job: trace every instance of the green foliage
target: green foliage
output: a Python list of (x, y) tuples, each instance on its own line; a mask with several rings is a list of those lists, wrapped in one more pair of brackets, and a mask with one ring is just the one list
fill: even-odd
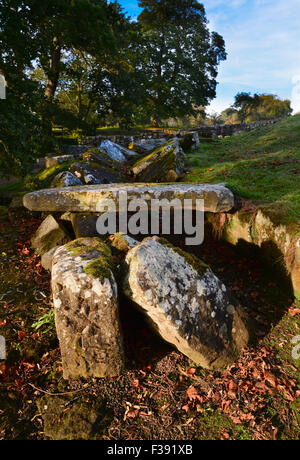
[(208, 143), (201, 143), (201, 151), (189, 154), (189, 162), (192, 168), (191, 174), (187, 175), (185, 180), (192, 182), (218, 183), (225, 182), (239, 196), (250, 199), (259, 204), (265, 204), (279, 202), (279, 206), (285, 215), (285, 221), (281, 215), (281, 222), (297, 224), (299, 222), (300, 208), (299, 175), (300, 149), (300, 115), (296, 115), (280, 123), (237, 136)]
[[(290, 100), (281, 100), (275, 95), (262, 94), (260, 95), (256, 94), (252, 97), (250, 93), (238, 93), (235, 97), (235, 102), (229, 115), (233, 114), (232, 110), (236, 109), (236, 113), (238, 114), (238, 119), (242, 122), (255, 122), (253, 121), (281, 118), (289, 116), (292, 112)], [(226, 115), (223, 111), (223, 116)], [(227, 115), (229, 109), (227, 109)]]
[(42, 96), (38, 85), (24, 76), (12, 74), (8, 80), (7, 98), (0, 101), (0, 170), (2, 174), (7, 175), (13, 174), (17, 176), (25, 175), (32, 167), (34, 159), (55, 148), (55, 142), (47, 136), (48, 131), (47, 126), (42, 121), (37, 113), (40, 108), (40, 101)]
[(32, 324), (32, 328), (36, 331), (40, 331), (41, 328), (42, 330), (42, 334), (46, 334), (55, 330), (55, 316), (54, 312), (51, 308), (48, 312), (41, 317), (34, 323)]
[(146, 77), (144, 83), (146, 98), (145, 110), (152, 116), (154, 123), (158, 123), (159, 119), (170, 117), (180, 117), (197, 113), (196, 107), (206, 106), (216, 95), (216, 85), (217, 67), (221, 60), (226, 59), (224, 39), (215, 32), (210, 33), (207, 26), (207, 21), (203, 5), (193, 0), (178, 0), (174, 1), (164, 0), (157, 1), (151, 0), (141, 0), (138, 5), (144, 8), (138, 19), (143, 28), (143, 45), (140, 50), (140, 72)]

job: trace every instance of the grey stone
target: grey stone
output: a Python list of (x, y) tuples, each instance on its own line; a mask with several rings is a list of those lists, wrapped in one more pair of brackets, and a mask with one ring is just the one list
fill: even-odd
[(56, 219), (52, 215), (48, 215), (37, 230), (31, 240), (32, 247), (39, 256), (41, 256), (49, 251), (53, 248), (64, 244), (71, 240), (69, 236), (62, 225), (56, 221)]
[(80, 157), (80, 155), (59, 155), (61, 156), (49, 157), (45, 157), (45, 166), (46, 168), (50, 168), (55, 166), (75, 160), (75, 159)]
[(178, 139), (174, 139), (157, 148), (154, 152), (142, 159), (136, 162), (131, 169), (131, 171), (136, 180), (142, 182), (167, 182), (170, 170), (174, 171), (178, 177), (182, 175), (184, 171), (185, 155), (179, 144)]
[(83, 182), (77, 177), (69, 171), (64, 171), (60, 173), (52, 180), (51, 187), (59, 188), (60, 187), (78, 186), (83, 185)]
[(89, 237), (99, 236), (96, 226), (97, 220), (99, 216), (95, 214), (72, 213), (71, 218), (72, 225), (76, 238)]
[(137, 153), (145, 155), (149, 155), (151, 153), (159, 147), (167, 142), (167, 138), (153, 139), (149, 138), (151, 139), (141, 139), (133, 143), (133, 148)]
[(96, 238), (88, 238), (86, 239), (79, 239), (57, 249), (53, 259), (52, 270), (52, 287), (55, 315), (55, 321), (62, 357), (64, 379), (117, 376), (122, 372), (124, 365), (123, 345), (118, 310), (118, 297), (117, 286), (113, 272), (113, 261), (110, 249), (100, 240)]
[(158, 238), (154, 237), (145, 240), (129, 251), (126, 257), (127, 275), (124, 281), (124, 292), (145, 314), (162, 338), (173, 345), (197, 364), (208, 369), (222, 369), (236, 360), (241, 350), (248, 342), (249, 334), (242, 318), (243, 314), (241, 308), (231, 297), (226, 287), (213, 273), (210, 268), (194, 257), (190, 256), (166, 243), (162, 244)]
[(234, 197), (231, 191), (223, 184), (190, 184), (186, 183), (166, 184), (136, 184), (117, 184), (73, 187), (58, 189), (47, 189), (29, 193), (24, 196), (23, 200), (24, 206), (30, 210), (38, 211), (63, 212), (69, 211), (78, 212), (98, 212), (101, 206), (109, 199), (113, 200), (116, 204), (117, 210), (121, 192), (126, 192), (128, 200), (141, 198), (149, 202), (153, 199), (167, 199), (169, 200), (178, 199), (182, 202), (186, 199), (204, 199), (204, 211), (217, 213), (230, 211), (234, 205)]
[(119, 145), (109, 140), (105, 140), (103, 141), (102, 141), (99, 148), (100, 152), (102, 151), (106, 153), (112, 160), (120, 162), (124, 162), (133, 157), (137, 154), (133, 151)]
[(48, 271), (51, 271), (52, 267), (52, 263), (54, 255), (59, 246), (57, 246), (51, 249), (47, 252), (41, 255), (41, 263), (44, 269)]
[(93, 166), (89, 163), (78, 163), (76, 162), (71, 165), (69, 169), (72, 174), (73, 174), (83, 182), (87, 185), (105, 184), (116, 183), (120, 182), (120, 175), (114, 171), (108, 168), (98, 165), (100, 166), (93, 165)]

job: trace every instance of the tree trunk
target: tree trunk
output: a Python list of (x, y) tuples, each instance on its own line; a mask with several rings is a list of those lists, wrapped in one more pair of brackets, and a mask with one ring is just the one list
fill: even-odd
[(45, 92), (45, 96), (48, 98), (53, 99), (58, 85), (59, 80), (60, 68), (61, 52), (61, 48), (59, 44), (58, 43), (58, 39), (55, 37), (53, 40), (53, 49), (51, 54), (50, 67), (50, 71), (48, 75), (48, 83)]

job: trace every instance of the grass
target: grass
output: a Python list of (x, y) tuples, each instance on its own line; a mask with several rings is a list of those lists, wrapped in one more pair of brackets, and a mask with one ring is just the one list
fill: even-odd
[(185, 182), (199, 182), (216, 183), (225, 182), (230, 189), (242, 198), (250, 199), (257, 204), (266, 204), (280, 202), (280, 207), (285, 210), (289, 223), (299, 223), (300, 207), (300, 113), (282, 122), (233, 137), (223, 139), (208, 143), (201, 143), (200, 149), (189, 155), (188, 160), (191, 172), (185, 178)]

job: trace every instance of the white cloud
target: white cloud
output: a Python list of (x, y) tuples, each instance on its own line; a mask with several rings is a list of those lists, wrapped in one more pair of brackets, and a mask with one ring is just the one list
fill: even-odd
[(222, 107), (228, 95), (224, 96), (222, 88), (224, 84), (232, 86), (232, 104), (234, 95), (240, 90), (256, 92), (263, 92), (274, 93), (283, 98), (292, 98), (294, 110), (299, 109), (299, 99), (300, 83), (293, 88), (292, 80), (296, 75), (300, 75), (300, 0), (204, 0), (208, 18), (210, 22), (210, 28), (218, 32), (225, 38), (228, 55), (227, 61), (221, 64), (218, 79), (220, 86), (218, 92), (219, 102), (214, 101), (212, 105)]

